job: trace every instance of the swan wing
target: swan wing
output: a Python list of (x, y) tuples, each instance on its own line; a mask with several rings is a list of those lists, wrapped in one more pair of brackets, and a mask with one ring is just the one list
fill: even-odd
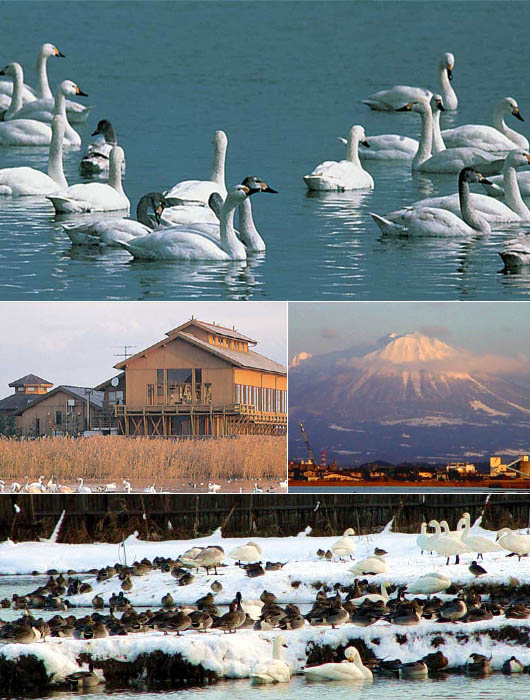
[(49, 146), (51, 139), (51, 129), (49, 125), (32, 119), (18, 119), (0, 123), (0, 145), (26, 146)]
[(469, 124), (441, 131), (446, 148), (467, 147), (472, 147), (481, 149), (485, 151), (510, 151), (519, 146), (492, 126)]
[(24, 167), (7, 168), (0, 170), (0, 192), (16, 196), (41, 195), (51, 194), (60, 190), (60, 185), (45, 173), (30, 167)]
[[(504, 203), (485, 195), (474, 193), (470, 193), (470, 200), (475, 210), (487, 220), (491, 222), (516, 222), (520, 221), (520, 216), (513, 211)], [(416, 202), (412, 206), (416, 208), (423, 207), (431, 207), (444, 209), (450, 211), (460, 218), (462, 218), (458, 193), (440, 197), (429, 198)]]
[(443, 209), (432, 207), (422, 207), (415, 209), (407, 210), (398, 218), (396, 223), (400, 224), (412, 234), (440, 236), (468, 235), (475, 232), (466, 223), (452, 212)]
[(114, 210), (128, 210), (130, 205), (128, 199), (108, 184), (102, 183), (88, 183), (84, 184), (77, 184), (70, 187), (57, 195), (49, 197), (57, 211), (66, 212), (80, 212)]
[(173, 259), (192, 260), (226, 260), (230, 259), (227, 253), (221, 248), (219, 243), (208, 236), (197, 231), (184, 230), (174, 231), (162, 229), (144, 237), (131, 241), (123, 246), (136, 258), (155, 260), (169, 260)]
[(369, 148), (364, 147), (360, 142), (359, 154), (360, 160), (376, 160), (399, 159), (405, 160), (412, 159), (418, 150), (419, 144), (417, 140), (407, 137), (394, 134), (385, 134), (381, 135), (371, 136), (368, 140)]
[(428, 90), (421, 88), (402, 85), (396, 85), (391, 88), (374, 93), (361, 102), (368, 105), (371, 109), (382, 111), (393, 111), (405, 105), (412, 100), (425, 99), (429, 100), (432, 96), (432, 92)]
[(165, 209), (161, 218), (161, 226), (171, 226), (181, 224), (210, 223), (218, 225), (219, 221), (215, 214), (208, 206), (194, 205), (183, 205), (179, 206), (173, 206)]
[(190, 180), (180, 182), (163, 194), (167, 199), (176, 199), (185, 202), (200, 202), (207, 203), (210, 196), (215, 192), (220, 194), (223, 198), (226, 197), (226, 191), (222, 186), (217, 183), (212, 181)]

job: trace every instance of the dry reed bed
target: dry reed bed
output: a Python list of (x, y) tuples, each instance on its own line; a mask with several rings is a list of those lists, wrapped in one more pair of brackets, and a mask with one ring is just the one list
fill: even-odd
[(23, 440), (0, 438), (0, 479), (21, 479), (26, 475), (33, 479), (42, 474), (53, 474), (59, 480), (73, 479), (79, 476), (90, 480), (146, 479), (158, 482), (163, 479), (183, 479), (187, 480), (240, 478), (244, 479), (269, 478), (286, 479), (286, 437), (256, 436), (240, 436), (229, 438), (199, 440), (189, 439), (162, 439), (142, 437), (134, 438), (122, 436), (94, 436), (80, 438), (64, 437)]

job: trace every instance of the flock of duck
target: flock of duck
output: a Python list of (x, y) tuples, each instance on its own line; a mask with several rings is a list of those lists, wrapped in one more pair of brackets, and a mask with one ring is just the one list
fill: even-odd
[[(461, 236), (490, 233), (494, 224), (529, 222), (530, 211), (523, 198), (530, 196), (530, 170), (517, 174), (517, 169), (530, 164), (529, 143), (525, 136), (506, 125), (504, 118), (507, 113), (524, 122), (516, 100), (508, 96), (494, 106), (493, 125), (468, 124), (441, 131), (439, 112), (458, 109), (458, 99), (451, 85), (454, 57), (451, 53), (444, 53), (439, 64), (438, 75), (441, 94), (414, 87), (399, 85), (376, 93), (363, 101), (372, 109), (383, 111), (413, 111), (421, 116), (421, 135), (419, 141), (396, 134), (386, 134), (367, 137), (363, 127), (357, 124), (351, 128), (348, 139), (339, 138), (346, 144), (346, 159), (341, 161), (325, 161), (304, 177), (307, 188), (317, 191), (339, 191), (374, 188), (373, 176), (363, 168), (363, 161), (411, 161), (411, 172), (458, 174), (458, 191), (453, 195), (423, 199), (384, 215), (372, 213), (372, 217), (384, 235), (439, 236)], [(507, 270), (530, 264), (530, 235), (522, 234), (506, 242), (500, 254)], [(486, 190), (486, 195), (470, 193), (471, 183), (480, 183)]]
[[(259, 660), (250, 671), (251, 682), (259, 684), (290, 681), (291, 667), (280, 658), (291, 632), (307, 627), (368, 627), (377, 623), (395, 626), (396, 631), (427, 622), (462, 624), (488, 620), (503, 616), (507, 619), (526, 619), (530, 617), (530, 586), (520, 584), (515, 577), (503, 583), (477, 581), (487, 571), (475, 561), (468, 567), (474, 578), (466, 585), (452, 583), (449, 577), (435, 572), (424, 574), (403, 585), (382, 584), (380, 590), (365, 577), (388, 572), (387, 551), (378, 548), (348, 569), (355, 577), (350, 584), (321, 585), (309, 610), (303, 613), (295, 603), (280, 604), (275, 594), (264, 588), (257, 599), (244, 599), (240, 591), (236, 591), (226, 613), (221, 610), (216, 599), (224, 590), (220, 577), (228, 559), (249, 577), (256, 578), (282, 569), (287, 562), (263, 561), (263, 551), (258, 543), (250, 541), (234, 548), (227, 554), (220, 545), (193, 546), (175, 558), (165, 557), (145, 558), (130, 565), (119, 563), (90, 571), (98, 584), (113, 580), (119, 582), (119, 593), (114, 585), (111, 593), (95, 592), (92, 584), (79, 578), (73, 569), (66, 575), (50, 569), (47, 582), (32, 592), (0, 601), (0, 607), (22, 610), (23, 616), (11, 622), (0, 622), (0, 638), (7, 643), (27, 644), (53, 637), (92, 640), (115, 636), (159, 632), (178, 636), (213, 631), (234, 635), (238, 630), (275, 631), (272, 658)], [(410, 678), (422, 678), (447, 668), (450, 662), (441, 649), (416, 660), (404, 663), (399, 659), (378, 658), (364, 643), (357, 644), (353, 633), (341, 661), (307, 666), (302, 671), (309, 680), (371, 680), (373, 673)], [(431, 551), (445, 557), (474, 553), (480, 558), (485, 554), (505, 550), (520, 557), (530, 553), (530, 536), (520, 535), (507, 528), (499, 530), (496, 543), (484, 535), (470, 535), (470, 517), (465, 513), (452, 533), (446, 522), (431, 521), (422, 525), (417, 544), (421, 551)], [(171, 576), (178, 588), (200, 582), (201, 568), (206, 572), (209, 591), (191, 604), (177, 605), (170, 591), (161, 596), (158, 609), (136, 610), (127, 596), (140, 578), (156, 570)], [(351, 561), (356, 549), (354, 528), (349, 528), (327, 550), (319, 549), (315, 555), (319, 560)], [(473, 676), (490, 673), (492, 657), (471, 653), (463, 670)], [(94, 612), (80, 617), (73, 616), (69, 597), (93, 593)], [(521, 673), (529, 671), (514, 655), (502, 662), (503, 673)], [(45, 610), (56, 613), (47, 620), (35, 617), (30, 610)], [(91, 668), (74, 679), (96, 676)], [(291, 587), (298, 588), (301, 582), (292, 580)], [(465, 635), (465, 627), (459, 627), (459, 636)], [(435, 529), (433, 535), (427, 532), (428, 527)]]
[[(450, 196), (424, 199), (385, 215), (371, 214), (383, 234), (457, 236), (490, 232), (493, 223), (530, 221), (530, 211), (522, 198), (530, 194), (530, 171), (518, 175), (516, 169), (530, 162), (528, 139), (504, 123), (506, 113), (522, 121), (517, 102), (509, 96), (499, 101), (494, 110), (493, 126), (469, 124), (441, 131), (440, 111), (457, 109), (458, 99), (451, 85), (454, 56), (445, 52), (437, 68), (441, 93), (400, 85), (376, 93), (363, 101), (372, 109), (386, 111), (412, 111), (420, 114), (422, 125), (420, 141), (395, 134), (376, 135), (367, 140), (363, 126), (353, 126), (346, 141), (346, 160), (323, 162), (303, 178), (308, 188), (316, 191), (372, 189), (375, 181), (360, 162), (371, 160), (411, 160), (412, 171), (435, 173), (458, 173), (458, 193)], [(107, 182), (87, 182), (69, 185), (65, 177), (62, 160), (63, 146), (80, 148), (82, 139), (72, 125), (85, 122), (92, 108), (69, 99), (87, 95), (71, 80), (62, 81), (52, 96), (47, 75), (47, 59), (64, 56), (53, 44), (43, 44), (37, 58), (37, 88), (25, 85), (22, 65), (10, 62), (0, 73), (7, 78), (0, 81), (0, 146), (49, 146), (48, 173), (26, 166), (0, 169), (0, 194), (14, 196), (47, 196), (57, 214), (85, 214), (95, 212), (129, 212), (130, 202), (121, 184), (126, 161), (124, 151), (118, 144), (113, 124), (101, 119), (79, 167), (82, 177), (108, 176)], [(149, 192), (137, 203), (136, 220), (111, 216), (102, 218), (84, 217), (81, 221), (62, 226), (74, 245), (124, 248), (135, 258), (147, 260), (245, 260), (248, 254), (262, 252), (267, 248), (253, 221), (250, 197), (258, 193), (276, 193), (260, 177), (250, 176), (228, 191), (225, 182), (225, 164), (228, 140), (224, 131), (217, 131), (213, 137), (214, 153), (209, 180), (183, 180), (165, 192)], [(506, 243), (501, 255), (507, 269), (530, 263), (530, 236), (522, 235)], [(491, 196), (470, 193), (469, 184), (480, 182)], [(239, 229), (234, 228), (234, 213), (239, 211)]]

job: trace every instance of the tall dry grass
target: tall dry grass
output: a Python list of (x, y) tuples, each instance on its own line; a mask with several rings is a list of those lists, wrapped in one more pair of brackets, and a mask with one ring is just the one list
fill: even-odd
[(171, 479), (198, 480), (238, 478), (251, 480), (259, 477), (286, 479), (286, 437), (244, 436), (204, 440), (182, 439), (171, 440), (142, 437), (134, 438), (122, 436), (94, 436), (77, 438), (69, 437), (45, 438), (33, 440), (19, 440), (12, 438), (0, 438), (0, 478), (6, 480), (20, 480), (27, 475), (32, 480), (42, 474), (53, 474), (58, 480), (70, 480), (79, 477), (89, 480), (145, 479), (155, 481)]

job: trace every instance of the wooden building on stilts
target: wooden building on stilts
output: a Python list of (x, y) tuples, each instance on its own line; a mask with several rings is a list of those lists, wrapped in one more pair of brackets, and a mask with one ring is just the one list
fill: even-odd
[(160, 436), (223, 436), (249, 434), (262, 435), (286, 435), (287, 421), (287, 374), (285, 366), (250, 349), (258, 342), (235, 330), (193, 319), (167, 332), (166, 338), (120, 362), (115, 367), (125, 372), (125, 394), (123, 402), (115, 405), (115, 412), (121, 434), (133, 436), (143, 435)]

